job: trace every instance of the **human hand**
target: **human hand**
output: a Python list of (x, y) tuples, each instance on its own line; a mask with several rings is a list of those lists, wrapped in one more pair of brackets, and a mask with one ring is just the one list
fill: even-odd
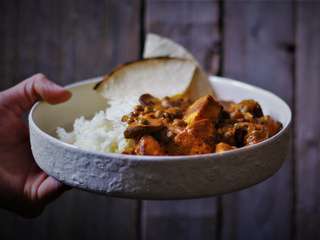
[(42, 74), (37, 74), (7, 90), (0, 93), (0, 191), (0, 207), (13, 211), (25, 217), (33, 217), (39, 215), (47, 204), (52, 201), (67, 189), (64, 185), (53, 178), (47, 175), (37, 166), (32, 155), (30, 145), (28, 128), (23, 119), (23, 114), (28, 111), (36, 101), (43, 100), (53, 104), (61, 103), (67, 100), (71, 97), (71, 93), (59, 86), (51, 82)]

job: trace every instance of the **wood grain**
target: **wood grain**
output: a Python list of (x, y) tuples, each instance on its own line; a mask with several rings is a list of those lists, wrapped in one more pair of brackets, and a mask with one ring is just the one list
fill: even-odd
[[(289, 1), (282, 2), (262, 1), (257, 2), (249, 1), (244, 2), (227, 1), (224, 7), (224, 50), (223, 75), (256, 85), (272, 91), (284, 99), (292, 106), (293, 98), (294, 28), (293, 17), (293, 4)], [(289, 156), (285, 163), (276, 175), (264, 182), (241, 192), (227, 195), (223, 198), (223, 239), (291, 239), (292, 225), (293, 191), (293, 178), (292, 174), (293, 168), (292, 156)]]
[[(222, 72), (225, 76), (235, 78), (270, 90), (285, 99), (294, 108), (294, 148), (281, 170), (272, 178), (258, 185), (240, 192), (223, 196), (222, 223), (217, 198), (171, 201), (144, 201), (141, 208), (138, 201), (109, 198), (77, 190), (69, 191), (49, 206), (39, 218), (26, 220), (0, 209), (0, 239), (138, 239), (149, 239), (320, 239), (320, 218), (319, 208), (320, 194), (317, 183), (319, 172), (319, 124), (320, 56), (320, 26), (319, 21), (320, 3), (316, 1), (241, 1), (227, 0), (222, 4), (214, 0), (99, 0), (90, 2), (83, 0), (50, 0), (44, 1), (0, 0), (0, 91), (4, 90), (35, 73), (42, 72), (52, 80), (62, 85), (103, 74), (118, 64), (139, 57), (143, 33), (151, 31), (171, 38), (188, 48), (210, 73)], [(146, 11), (141, 15), (141, 8)]]
[[(122, 62), (138, 58), (140, 46), (139, 31), (139, 17), (140, 1), (96, 1), (89, 4), (85, 1), (57, 1), (53, 0), (45, 1), (12, 1), (6, 0), (1, 2), (1, 19), (0, 32), (5, 34), (0, 36), (0, 55), (0, 67), (1, 89), (5, 89), (37, 72), (43, 72), (52, 80), (62, 85), (103, 74)], [(26, 220), (3, 211), (0, 212), (0, 239), (20, 239), (24, 238), (33, 239), (137, 239), (137, 221), (138, 217), (137, 201), (110, 198), (76, 190), (72, 190), (50, 205), (41, 216), (33, 220)]]
[(297, 229), (297, 234), (296, 239), (320, 239), (320, 230), (319, 226), (320, 218), (320, 189), (319, 191), (320, 161), (319, 155), (320, 149), (320, 133), (319, 128), (320, 116), (319, 112), (320, 106), (320, 98), (319, 94), (320, 88), (320, 26), (319, 22), (320, 8), (320, 2), (299, 2), (297, 5), (297, 32), (296, 81), (296, 93), (295, 97), (296, 105), (295, 112), (296, 110), (296, 129), (295, 148), (297, 159), (297, 217), (296, 221)]
[(18, 21), (18, 11), (14, 8), (16, 8), (16, 2), (7, 0), (5, 1), (0, 1), (0, 31), (1, 35), (0, 40), (1, 51), (0, 58), (0, 90), (3, 90), (13, 85), (16, 71), (14, 67), (17, 56), (17, 50), (16, 45), (17, 47), (16, 34), (17, 30), (16, 28)]
[[(146, 1), (145, 16), (146, 32), (153, 32), (173, 39), (181, 44), (192, 52), (195, 56), (206, 68), (210, 73), (217, 73), (219, 66), (220, 57), (219, 12), (219, 7), (217, 2), (211, 1), (202, 2), (185, 0), (186, 1)], [(170, 201), (144, 201), (142, 206), (143, 212), (142, 217), (142, 233), (143, 239), (216, 239), (218, 232), (217, 205), (215, 197), (207, 199)]]

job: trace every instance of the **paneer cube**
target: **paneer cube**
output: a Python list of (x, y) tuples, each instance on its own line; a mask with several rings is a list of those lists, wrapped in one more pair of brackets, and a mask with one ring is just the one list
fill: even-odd
[(193, 103), (187, 110), (184, 116), (184, 121), (189, 125), (190, 125), (196, 121), (204, 119), (207, 119), (213, 122), (217, 121), (223, 108), (222, 107), (211, 95), (207, 95), (200, 98)]
[(220, 153), (234, 149), (236, 148), (226, 143), (221, 142), (217, 144), (216, 147), (215, 151), (216, 153)]
[(213, 142), (214, 128), (212, 123), (208, 119), (204, 119), (195, 122), (191, 124), (191, 125), (187, 127), (181, 132), (175, 136), (174, 140), (175, 144), (177, 144), (181, 150), (183, 154), (203, 154), (212, 152), (214, 150), (213, 146)]
[(159, 143), (156, 139), (149, 135), (145, 135), (147, 136), (143, 136), (139, 141), (136, 147), (135, 148), (135, 154), (140, 155), (164, 155), (164, 152), (161, 147)]

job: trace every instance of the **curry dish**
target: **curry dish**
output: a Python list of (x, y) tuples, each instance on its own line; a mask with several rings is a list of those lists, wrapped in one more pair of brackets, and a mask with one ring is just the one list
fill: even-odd
[(264, 114), (258, 102), (250, 99), (241, 101), (240, 103), (226, 102), (217, 102), (211, 95), (207, 95), (200, 98), (193, 102), (184, 96), (166, 97), (162, 99), (156, 98), (149, 94), (143, 94), (139, 99), (139, 103), (131, 113), (122, 117), (122, 121), (128, 123), (128, 126), (124, 133), (125, 137), (129, 139), (133, 139), (135, 143), (133, 147), (127, 148), (123, 153), (127, 154), (144, 155), (187, 155), (213, 153), (219, 153), (242, 147), (248, 145), (256, 144), (276, 134), (282, 127), (281, 123)]

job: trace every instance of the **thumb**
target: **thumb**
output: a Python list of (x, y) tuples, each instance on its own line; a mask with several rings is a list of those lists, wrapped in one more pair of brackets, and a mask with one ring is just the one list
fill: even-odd
[(1, 93), (3, 95), (1, 101), (2, 103), (11, 108), (13, 107), (17, 109), (21, 113), (29, 110), (36, 101), (43, 100), (49, 102), (47, 103), (55, 104), (63, 102), (67, 100), (71, 97), (71, 93), (67, 90), (63, 88), (48, 80), (45, 75), (41, 74), (37, 74), (23, 81), (17, 85)]

